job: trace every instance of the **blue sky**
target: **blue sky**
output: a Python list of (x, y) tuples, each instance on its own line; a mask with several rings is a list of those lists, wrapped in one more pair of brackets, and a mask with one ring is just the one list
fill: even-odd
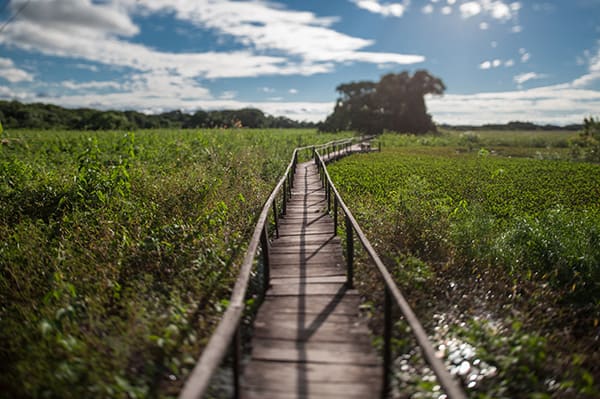
[(448, 88), (444, 96), (426, 99), (435, 122), (457, 124), (482, 124), (516, 120), (558, 124), (579, 123), (586, 116), (600, 116), (600, 0), (509, 1), (499, 0), (397, 0), (391, 3), (378, 0), (233, 1), (227, 0), (0, 0), (0, 25), (5, 25), (0, 34), (0, 99), (53, 103), (69, 107), (92, 107), (102, 109), (132, 109), (148, 112), (255, 107), (273, 115), (283, 115), (299, 120), (320, 121), (333, 110), (337, 84), (360, 80), (378, 80), (384, 73), (426, 69), (443, 80)]

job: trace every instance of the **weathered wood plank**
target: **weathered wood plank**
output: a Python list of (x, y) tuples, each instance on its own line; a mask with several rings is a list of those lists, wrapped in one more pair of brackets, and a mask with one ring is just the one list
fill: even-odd
[[(277, 297), (263, 303), (261, 308), (261, 312), (275, 314), (283, 313), (288, 314), (321, 314), (326, 308), (328, 313), (333, 314), (344, 314), (359, 315), (360, 296), (346, 296), (343, 301), (332, 303), (331, 298), (326, 296), (318, 297), (310, 297), (311, 301), (306, 301), (302, 297), (289, 297)], [(300, 307), (300, 302), (303, 305)]]
[[(286, 267), (272, 268), (270, 274), (272, 279), (291, 278), (312, 278), (334, 276), (342, 276), (345, 280), (345, 270), (340, 267), (317, 266), (315, 267), (308, 268)], [(271, 284), (276, 284), (276, 281), (271, 281)]]
[(293, 284), (299, 284), (303, 283), (307, 284), (318, 283), (345, 283), (346, 279), (345, 275), (335, 275), (333, 276), (297, 276), (279, 277), (273, 276), (271, 279), (271, 285), (275, 285), (282, 284), (286, 285)]

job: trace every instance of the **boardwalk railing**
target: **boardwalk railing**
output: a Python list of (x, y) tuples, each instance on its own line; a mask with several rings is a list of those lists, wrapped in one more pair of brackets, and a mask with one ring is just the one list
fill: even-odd
[(326, 197), (329, 211), (331, 207), (331, 199), (333, 199), (334, 230), (337, 234), (338, 218), (338, 208), (341, 208), (345, 219), (347, 258), (347, 288), (353, 288), (354, 252), (354, 233), (375, 265), (379, 274), (385, 285), (384, 313), (384, 347), (383, 351), (384, 383), (383, 395), (389, 392), (392, 360), (391, 355), (392, 305), (394, 301), (409, 325), (426, 361), (434, 372), (442, 388), (450, 399), (461, 399), (466, 398), (466, 394), (452, 377), (440, 359), (436, 356), (435, 351), (424, 329), (390, 274), (339, 194), (328, 173), (324, 157), (319, 150), (315, 150), (315, 161), (319, 170), (322, 182), (326, 190)]
[(238, 398), (240, 390), (240, 382), (241, 338), (240, 329), (252, 268), (260, 246), (263, 259), (264, 272), (263, 277), (263, 286), (266, 291), (269, 285), (269, 262), (268, 257), (269, 239), (268, 224), (270, 211), (273, 212), (275, 224), (275, 235), (278, 236), (278, 218), (277, 199), (281, 195), (281, 214), (285, 214), (287, 202), (291, 196), (294, 175), (298, 161), (298, 156), (301, 151), (310, 151), (313, 156), (322, 152), (331, 158), (341, 156), (348, 151), (355, 139), (344, 139), (330, 142), (322, 145), (296, 148), (293, 152), (292, 158), (283, 175), (270, 195), (262, 209), (238, 275), (230, 300), (229, 305), (192, 372), (188, 378), (179, 397), (183, 399), (202, 398), (207, 391), (212, 377), (221, 364), (231, 347), (233, 354), (234, 395)]

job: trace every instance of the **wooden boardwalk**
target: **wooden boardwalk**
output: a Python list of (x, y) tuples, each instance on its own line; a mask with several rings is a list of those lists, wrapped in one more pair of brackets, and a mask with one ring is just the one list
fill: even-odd
[(288, 203), (286, 217), (279, 222), (279, 238), (272, 242), (270, 253), (270, 286), (254, 324), (251, 358), (245, 366), (242, 381), (242, 398), (380, 398), (382, 383), (382, 370), (381, 361), (373, 349), (369, 330), (359, 315), (359, 295), (355, 290), (347, 289), (345, 267), (340, 240), (334, 234), (334, 222), (327, 212), (325, 190), (321, 188), (318, 172), (313, 162), (297, 165), (291, 199)]

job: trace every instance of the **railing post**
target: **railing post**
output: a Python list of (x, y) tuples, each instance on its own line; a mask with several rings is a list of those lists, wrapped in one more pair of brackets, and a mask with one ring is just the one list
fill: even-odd
[(330, 213), (331, 211), (331, 185), (329, 181), (327, 183), (326, 197), (327, 199), (327, 213)]
[(381, 152), (381, 141), (379, 141), (378, 144), (378, 152)]
[(265, 294), (269, 287), (270, 283), (270, 271), (269, 248), (269, 242), (267, 229), (265, 225), (262, 231), (260, 240), (263, 260), (263, 285)]
[(285, 215), (287, 210), (287, 194), (286, 183), (286, 179), (284, 179), (283, 182), (283, 188), (282, 192), (283, 196), (282, 211), (282, 215)]
[(241, 397), (241, 389), (240, 385), (241, 373), (241, 336), (240, 331), (241, 327), (241, 323), (238, 323), (235, 332), (232, 343), (233, 347), (233, 377), (234, 389), (233, 398), (237, 399)]
[(348, 289), (353, 289), (353, 271), (354, 255), (354, 251), (353, 228), (350, 219), (347, 214), (345, 217), (346, 238), (347, 254), (347, 280), (346, 284)]
[(295, 165), (295, 160), (290, 171), (289, 177), (290, 175), (290, 188), (293, 188), (294, 182), (295, 170), (296, 166)]
[(275, 237), (278, 238), (279, 238), (278, 219), (277, 210), (277, 206), (276, 201), (277, 203), (276, 196), (273, 200), (272, 206), (274, 218), (275, 228)]
[(337, 235), (338, 219), (338, 201), (337, 196), (334, 195), (334, 212), (333, 210), (334, 216), (333, 214), (334, 222), (334, 235)]
[(392, 317), (392, 301), (391, 294), (387, 285), (386, 284), (384, 292), (384, 331), (383, 376), (383, 381), (382, 398), (386, 398), (390, 391), (391, 383), (391, 360), (392, 362), (391, 343)]

